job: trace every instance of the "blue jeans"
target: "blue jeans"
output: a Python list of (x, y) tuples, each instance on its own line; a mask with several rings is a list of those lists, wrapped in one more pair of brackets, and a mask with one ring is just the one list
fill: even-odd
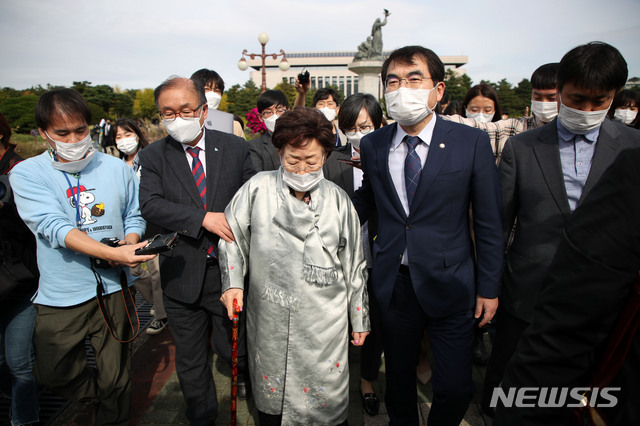
[(1, 301), (0, 306), (0, 390), (12, 398), (11, 412), (12, 418), (12, 425), (22, 425), (39, 421), (39, 406), (36, 382), (32, 374), (32, 368), (35, 356), (34, 351), (33, 338), (35, 318), (37, 312), (35, 307), (28, 298), (23, 300)]

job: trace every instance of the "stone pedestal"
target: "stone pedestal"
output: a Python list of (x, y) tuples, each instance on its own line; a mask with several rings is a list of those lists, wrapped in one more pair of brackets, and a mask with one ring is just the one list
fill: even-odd
[(365, 93), (373, 95), (376, 99), (380, 99), (383, 95), (383, 85), (380, 79), (380, 73), (383, 62), (382, 60), (367, 60), (363, 61), (352, 62), (348, 65), (348, 69), (358, 75), (358, 93)]

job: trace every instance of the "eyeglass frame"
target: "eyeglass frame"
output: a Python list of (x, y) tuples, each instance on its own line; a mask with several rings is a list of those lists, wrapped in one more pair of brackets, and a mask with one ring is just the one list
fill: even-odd
[[(167, 122), (171, 122), (175, 121), (175, 119), (179, 117), (184, 119), (185, 118), (195, 118), (194, 114), (207, 103), (203, 102), (189, 113), (184, 112), (186, 111), (173, 112), (171, 113), (175, 116), (172, 118), (165, 118), (166, 113), (159, 113), (160, 118), (164, 121)], [(189, 114), (190, 115), (186, 117), (182, 117), (184, 113), (185, 115)]]
[[(389, 77), (385, 80), (385, 88), (389, 91), (395, 91), (402, 87), (402, 81), (405, 80), (405, 87), (413, 89), (418, 89), (422, 84), (424, 80), (431, 80), (435, 82), (432, 77), (425, 77), (421, 75), (411, 75), (407, 78)], [(389, 87), (389, 81), (398, 80), (398, 88), (393, 88)], [(410, 79), (419, 80), (419, 83), (413, 87), (411, 85)], [(437, 84), (437, 81), (434, 85), (434, 88)]]
[[(348, 129), (343, 130), (344, 134), (348, 137), (354, 137), (358, 131), (359, 130), (364, 135), (368, 134), (375, 130), (373, 124), (368, 124), (364, 126), (355, 126)], [(365, 131), (364, 128), (369, 128), (369, 129)]]
[[(280, 116), (289, 110), (288, 109), (288, 108), (284, 106), (283, 106), (280, 108), (276, 108), (276, 111), (274, 112), (269, 109), (270, 107), (263, 110), (263, 112), (259, 113), (262, 118), (265, 119), (269, 118), (274, 114)], [(266, 118), (264, 115), (265, 112), (269, 112), (270, 113)], [(282, 108), (282, 112), (279, 114), (278, 115), (278, 111)]]

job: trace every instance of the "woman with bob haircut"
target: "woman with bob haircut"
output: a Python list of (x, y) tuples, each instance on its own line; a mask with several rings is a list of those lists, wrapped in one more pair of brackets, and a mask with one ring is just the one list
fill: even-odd
[(479, 122), (493, 122), (501, 120), (502, 114), (500, 107), (496, 90), (492, 86), (485, 84), (479, 84), (471, 88), (464, 97), (462, 104), (462, 116), (474, 119)]

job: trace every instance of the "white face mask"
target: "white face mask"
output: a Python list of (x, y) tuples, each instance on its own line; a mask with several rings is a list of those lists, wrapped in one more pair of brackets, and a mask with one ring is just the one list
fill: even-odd
[(366, 135), (359, 131), (357, 132), (356, 132), (354, 136), (347, 136), (347, 140), (351, 143), (354, 149), (360, 149), (360, 142), (363, 136), (365, 136)]
[(126, 155), (132, 154), (137, 150), (138, 146), (138, 138), (134, 136), (135, 137), (129, 137), (120, 139), (116, 141), (116, 145), (119, 150)]
[(475, 120), (477, 122), (484, 123), (488, 123), (492, 121), (495, 114), (488, 114), (480, 112), (473, 113), (466, 110), (466, 114), (467, 118), (471, 118)]
[(557, 102), (549, 102), (537, 101), (531, 100), (531, 110), (535, 117), (539, 119), (543, 122), (547, 123), (553, 120), (558, 114), (558, 107)]
[(89, 163), (92, 159), (96, 152), (92, 148), (83, 159), (78, 160), (65, 163), (57, 161), (52, 161), (52, 166), (54, 169), (69, 173), (78, 173), (82, 171)]
[(275, 128), (275, 124), (277, 120), (280, 117), (276, 114), (273, 114), (273, 115), (266, 119), (262, 119), (266, 127), (269, 131), (269, 132), (273, 133)]
[(46, 131), (44, 132), (50, 140), (55, 143), (55, 155), (67, 161), (77, 161), (83, 158), (92, 145), (90, 134), (90, 132), (88, 132), (86, 137), (79, 141), (74, 143), (68, 143), (57, 141), (50, 137)]
[(205, 94), (207, 102), (209, 108), (213, 109), (217, 109), (219, 107), (221, 100), (221, 95), (213, 91), (206, 91)]
[(394, 91), (385, 93), (385, 98), (388, 114), (401, 125), (410, 126), (418, 123), (434, 112), (437, 102), (433, 108), (429, 107), (428, 102), (430, 93), (437, 88), (427, 89), (413, 89), (401, 87)]
[(333, 121), (335, 119), (336, 115), (337, 114), (336, 109), (331, 109), (325, 106), (325, 107), (319, 109), (329, 121)]
[(562, 103), (560, 98), (560, 107), (558, 117), (564, 127), (572, 133), (575, 134), (584, 134), (600, 126), (606, 117), (609, 108), (598, 111), (584, 111), (568, 107)]
[(314, 172), (308, 172), (304, 174), (299, 174), (288, 172), (283, 166), (283, 181), (295, 191), (302, 192), (306, 192), (315, 188), (324, 177), (323, 170), (322, 168)]
[(171, 137), (182, 144), (186, 144), (192, 142), (198, 136), (202, 129), (203, 125), (200, 124), (201, 112), (199, 117), (195, 117), (183, 118), (178, 116), (173, 121), (169, 122), (163, 119), (163, 123), (168, 132)]
[(629, 109), (616, 109), (614, 112), (614, 119), (621, 122), (622, 124), (629, 125), (635, 119), (637, 115), (637, 111), (633, 111)]

